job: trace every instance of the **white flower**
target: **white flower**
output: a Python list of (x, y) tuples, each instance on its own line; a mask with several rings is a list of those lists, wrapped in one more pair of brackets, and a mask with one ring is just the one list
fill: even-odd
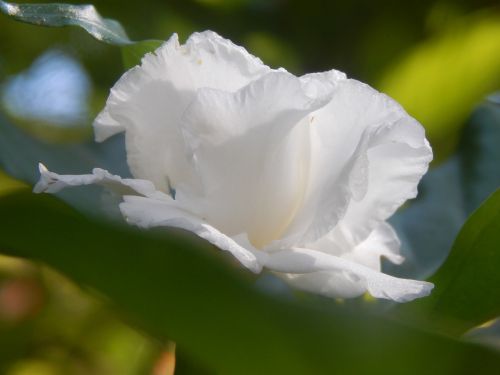
[(41, 166), (41, 178), (34, 192), (55, 192), (67, 186), (99, 184), (124, 195), (119, 208), (128, 222), (144, 228), (168, 226), (187, 229), (233, 255), (246, 267), (257, 273), (264, 267), (282, 277), (295, 287), (329, 296), (346, 298), (358, 296), (367, 291), (374, 297), (391, 299), (400, 302), (428, 295), (433, 285), (426, 282), (394, 278), (381, 272), (380, 257), (384, 256), (394, 263), (402, 263), (397, 235), (386, 221), (407, 199), (415, 197), (417, 184), (427, 168), (433, 154), (421, 126), (390, 98), (338, 71), (332, 71), (296, 77), (282, 69), (272, 70), (245, 50), (212, 32), (194, 33), (184, 45), (180, 45), (176, 34), (153, 53), (147, 54), (140, 65), (126, 72), (112, 89), (105, 108), (94, 122), (96, 141), (102, 141), (115, 134), (125, 132), (128, 165), (135, 179), (124, 179), (97, 168), (89, 175), (58, 175)]

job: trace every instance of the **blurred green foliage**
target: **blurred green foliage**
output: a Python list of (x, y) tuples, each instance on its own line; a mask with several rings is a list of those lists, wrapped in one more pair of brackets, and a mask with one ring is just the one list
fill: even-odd
[[(168, 338), (178, 341), (178, 374), (218, 373), (243, 374), (346, 373), (406, 373), (466, 374), (478, 369), (497, 371), (500, 359), (499, 354), (458, 340), (463, 331), (494, 317), (499, 312), (498, 283), (498, 193), (470, 218), (455, 242), (450, 258), (435, 276), (436, 292), (430, 299), (394, 309), (386, 303), (358, 300), (340, 303), (303, 295), (274, 294), (260, 290), (256, 281), (227, 264), (227, 259), (200, 241), (172, 232), (169, 237), (146, 234), (87, 219), (51, 197), (33, 197), (25, 190), (26, 186), (0, 171), (0, 251), (45, 262), (79, 283), (80, 288), (39, 264), (0, 257), (0, 372), (11, 375), (38, 374), (167, 374), (172, 372), (172, 350)], [(2, 95), (0, 122), (0, 167), (10, 175), (31, 184), (36, 180), (36, 162), (42, 158), (61, 173), (82, 173), (97, 165), (126, 176), (121, 138), (113, 139), (103, 146), (91, 144), (90, 120), (101, 109), (111, 86), (124, 71), (176, 31), (183, 41), (191, 32), (210, 28), (244, 46), (273, 67), (282, 66), (296, 74), (336, 68), (391, 95), (425, 126), (440, 165), (424, 178), (419, 198), (393, 219), (405, 243), (410, 266), (398, 272), (429, 275), (443, 262), (465, 218), (500, 184), (499, 156), (500, 128), (499, 104), (494, 101), (473, 110), (486, 96), (500, 89), (500, 13), (495, 0), (422, 1), (418, 2), (372, 1), (201, 0), (141, 1), (94, 0), (93, 4), (104, 17), (119, 20), (136, 44), (127, 41), (101, 38), (120, 47), (99, 43), (78, 27), (51, 29), (22, 24), (0, 15), (0, 94), (6, 95), (15, 80), (46, 52), (56, 50), (80, 63), (91, 92), (84, 105), (90, 116), (87, 121), (62, 126), (9, 111)], [(103, 207), (100, 192), (61, 195), (70, 204), (97, 216), (112, 205)], [(52, 93), (41, 90), (34, 101)], [(432, 329), (453, 337), (442, 337)]]
[(491, 15), (486, 11), (458, 21), (427, 41), (417, 45), (402, 58), (400, 62), (389, 67), (386, 74), (381, 78), (380, 89), (399, 101), (407, 111), (425, 125), (429, 139), (440, 161), (454, 150), (460, 132), (456, 130), (464, 123), (474, 107), (484, 97), (500, 87), (500, 15)]
[(12, 375), (86, 374), (107, 374), (111, 373), (134, 374), (150, 372), (155, 358), (160, 355), (161, 346), (159, 342), (153, 341), (117, 319), (117, 315), (104, 303), (83, 293), (66, 279), (45, 267), (0, 255), (0, 373)]
[(0, 196), (6, 194), (7, 194), (18, 189), (26, 186), (25, 184), (19, 181), (12, 178), (6, 174), (4, 172), (0, 171)]
[[(11, 218), (3, 230), (0, 245), (9, 254), (40, 260), (64, 272), (80, 283), (95, 288), (109, 297), (126, 316), (160, 340), (171, 338), (192, 356), (216, 374), (328, 374), (332, 373), (381, 374), (467, 374), (471, 368), (499, 368), (500, 355), (486, 349), (412, 327), (409, 321), (402, 324), (375, 313), (333, 303), (316, 303), (311, 300), (293, 300), (257, 287), (250, 276), (229, 264), (229, 258), (208, 244), (177, 230), (164, 230), (148, 233), (88, 220), (50, 196), (36, 196), (25, 190), (0, 200), (0, 209)], [(472, 220), (483, 220), (483, 211), (497, 210), (500, 192)], [(453, 269), (447, 273), (457, 279), (468, 276), (460, 274), (461, 270)], [(445, 288), (439, 297), (448, 295), (451, 301), (457, 301), (456, 296)], [(467, 239), (461, 243), (465, 251), (472, 251)], [(25, 227), (27, 213), (34, 225)], [(33, 237), (44, 251), (40, 252), (33, 243)], [(490, 301), (500, 308), (500, 299)], [(468, 236), (467, 225), (463, 236)], [(58, 228), (55, 237), (53, 228)]]

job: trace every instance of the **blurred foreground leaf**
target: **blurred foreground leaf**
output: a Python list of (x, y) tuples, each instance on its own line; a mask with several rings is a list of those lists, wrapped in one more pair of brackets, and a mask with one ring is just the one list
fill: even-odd
[(343, 373), (370, 374), (466, 374), (480, 367), (484, 373), (495, 373), (500, 365), (500, 355), (487, 349), (417, 330), (347, 306), (293, 301), (257, 288), (246, 271), (229, 265), (226, 256), (203, 241), (179, 231), (153, 231), (146, 233), (127, 227), (118, 227), (90, 221), (51, 196), (37, 196), (27, 191), (0, 198), (0, 217), (9, 217), (0, 227), (0, 249), (9, 254), (43, 261), (80, 283), (93, 288), (112, 299), (117, 306), (152, 335), (160, 339), (173, 338), (190, 358), (195, 358), (218, 374), (320, 374)]
[(110, 19), (102, 18), (93, 5), (78, 5), (54, 3), (48, 4), (17, 4), (0, 1), (0, 11), (5, 14), (19, 21), (36, 25), (54, 27), (71, 26), (78, 26), (84, 29), (95, 38), (101, 41), (112, 44), (120, 45), (124, 45), (132, 43), (122, 26), (117, 21)]
[(425, 126), (429, 138), (437, 154), (438, 161), (451, 153), (456, 142), (461, 127), (474, 106), (487, 95), (500, 87), (500, 15), (482, 14), (466, 19), (426, 42), (416, 47), (399, 62), (387, 70), (387, 74), (381, 80), (380, 89), (393, 97), (402, 104), (405, 109)]
[(432, 318), (446, 319), (446, 332), (461, 334), (467, 330), (494, 318), (500, 315), (500, 190), (497, 190), (467, 221), (456, 239), (450, 254), (445, 263), (431, 279), (435, 283), (436, 287), (431, 297), (423, 303), (431, 306)]
[(122, 47), (124, 66), (128, 69), (139, 63), (143, 55), (156, 49), (163, 42), (156, 40), (148, 40), (135, 42), (130, 40), (120, 23), (112, 19), (103, 18), (98, 12), (93, 5), (78, 5), (53, 3), (45, 4), (18, 4), (5, 2), (0, 0), (0, 12), (1, 12), (19, 21), (36, 25), (52, 27), (73, 26), (81, 27), (98, 40), (106, 43)]

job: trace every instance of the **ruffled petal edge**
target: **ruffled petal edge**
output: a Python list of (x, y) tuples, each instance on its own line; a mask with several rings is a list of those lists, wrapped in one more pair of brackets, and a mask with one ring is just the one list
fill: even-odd
[[(359, 283), (362, 287), (359, 294), (366, 290), (374, 297), (392, 300), (396, 302), (406, 302), (429, 295), (434, 286), (431, 282), (397, 278), (372, 269), (368, 267), (346, 259), (310, 249), (298, 248), (293, 248), (273, 253), (257, 253), (257, 259), (267, 268), (276, 272), (285, 274), (285, 279), (296, 274), (301, 274), (301, 277), (323, 272), (341, 273), (346, 279), (350, 278), (353, 283)], [(306, 290), (334, 297), (335, 295), (328, 294), (327, 290), (322, 290), (318, 287), (315, 291), (309, 285)], [(301, 288), (300, 279), (293, 282), (294, 286)]]

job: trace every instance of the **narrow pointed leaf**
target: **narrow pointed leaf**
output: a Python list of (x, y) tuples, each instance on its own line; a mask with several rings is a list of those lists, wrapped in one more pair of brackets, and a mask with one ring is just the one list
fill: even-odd
[(500, 316), (500, 190), (497, 190), (467, 221), (457, 237), (447, 260), (432, 279), (436, 286), (435, 292), (428, 303), (432, 303), (432, 315), (448, 321), (447, 331), (460, 334), (482, 323)]
[(445, 262), (430, 280), (436, 285), (432, 295), (428, 299), (417, 301), (413, 305), (399, 306), (393, 311), (404, 320), (411, 320), (434, 330), (453, 336), (459, 337), (469, 330), (500, 316), (500, 257), (500, 188), (488, 198), (468, 219), (460, 231)]

